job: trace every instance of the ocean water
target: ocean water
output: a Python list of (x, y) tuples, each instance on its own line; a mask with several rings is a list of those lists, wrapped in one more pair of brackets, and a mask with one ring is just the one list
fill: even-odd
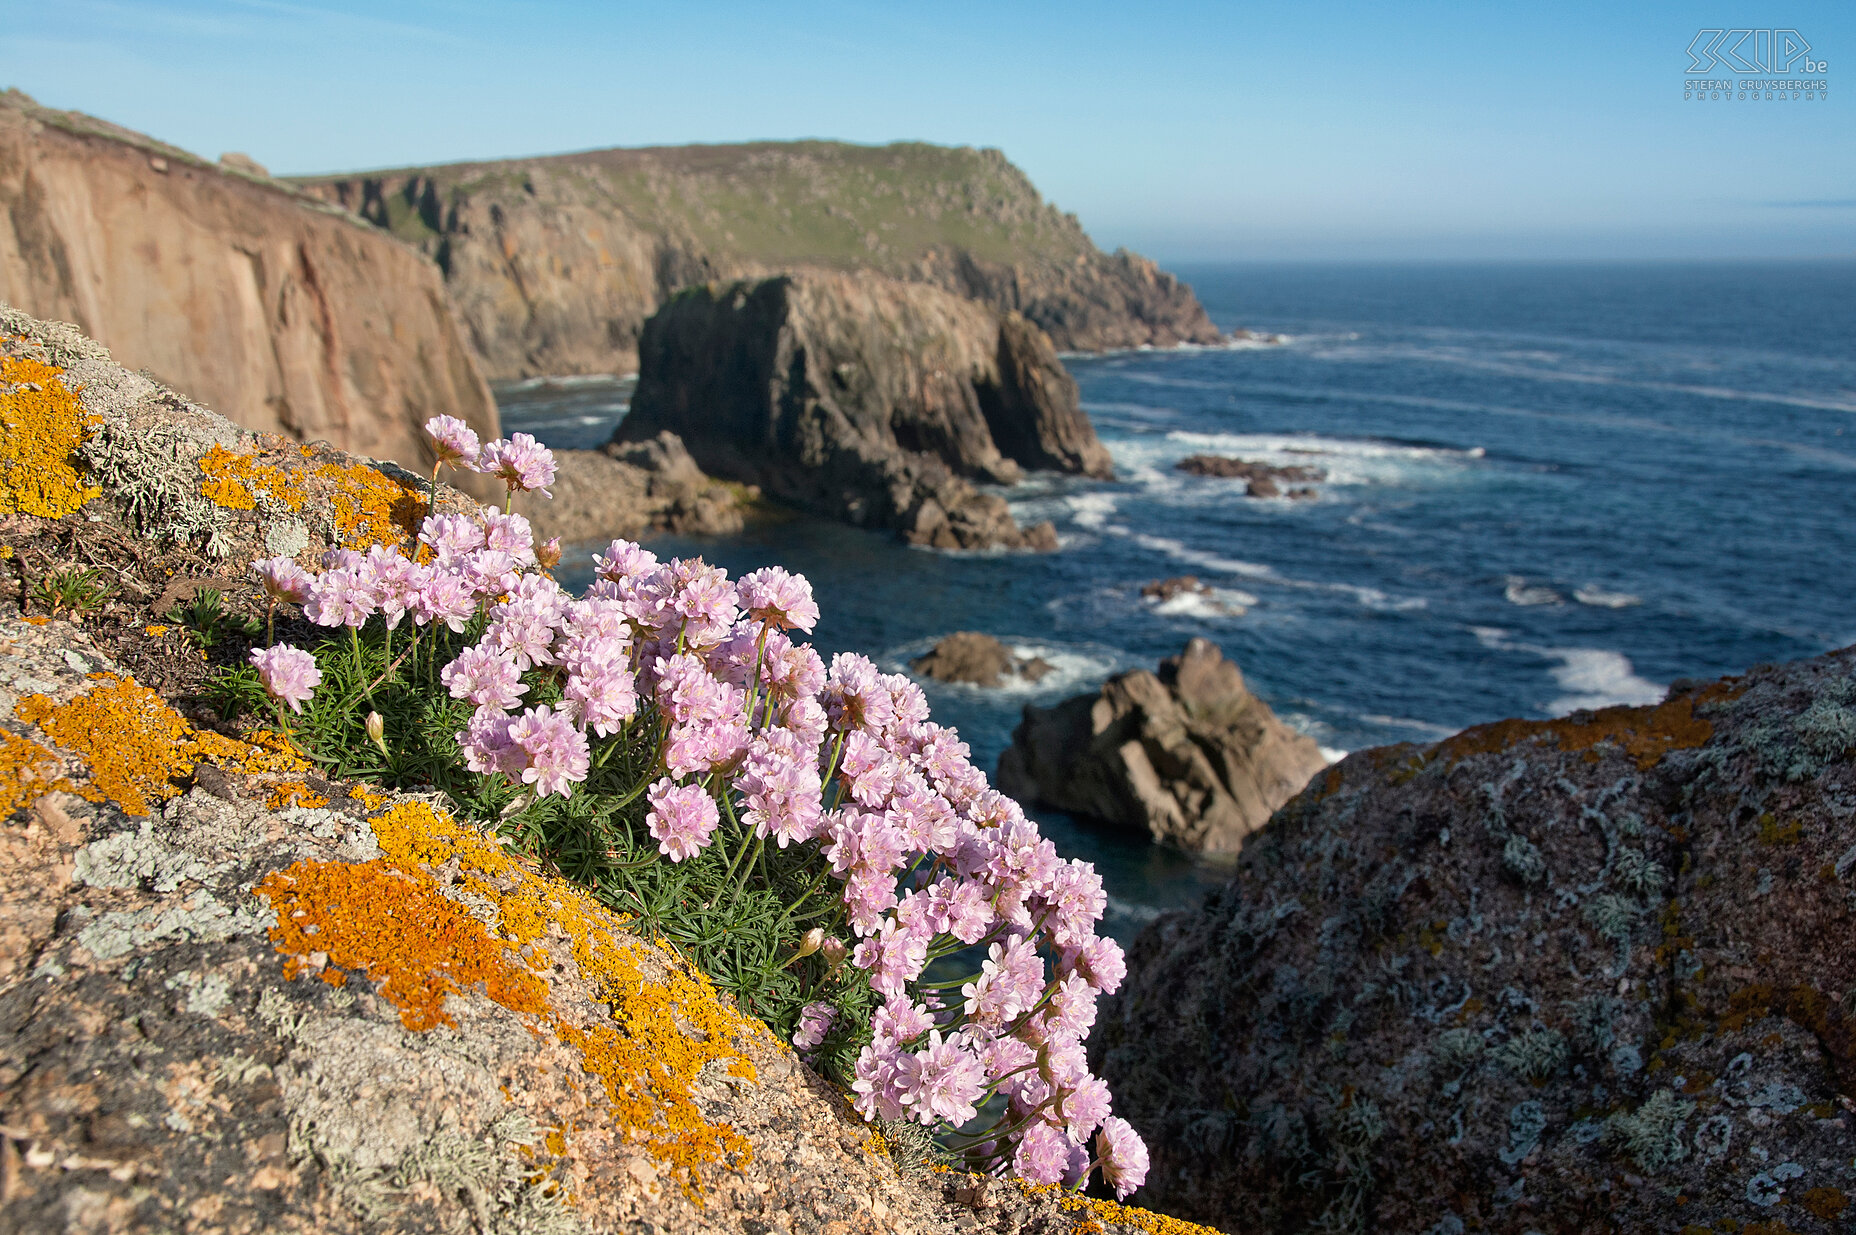
[[(812, 578), (825, 613), (814, 638), (821, 651), (859, 650), (893, 670), (954, 629), (984, 630), (1058, 665), (1038, 687), (998, 691), (925, 683), (938, 720), (958, 725), (981, 767), (993, 768), (1024, 703), (1050, 703), (1130, 666), (1151, 666), (1198, 634), (1215, 640), (1277, 712), (1334, 754), (1384, 742), (1432, 740), (1479, 721), (1657, 700), (1674, 678), (1714, 676), (1856, 643), (1856, 262), (1690, 265), (1260, 265), (1181, 269), (1219, 325), (1286, 334), (1285, 344), (1070, 358), (1086, 409), (1117, 464), (1114, 482), (1039, 477), (1004, 491), (1022, 521), (1052, 518), (1063, 546), (1056, 555), (956, 554), (910, 549), (882, 536), (796, 515), (726, 540), (658, 539), (659, 554), (700, 554), (736, 573), (777, 562)], [(1064, 852), (1099, 862), (1112, 894), (1108, 929), (1124, 938), (1163, 908), (1192, 900), (1219, 872), (1119, 832), (1034, 811)], [(598, 444), (625, 411), (629, 385), (581, 380), (500, 389), (505, 424), (562, 447)], [(1242, 482), (1188, 476), (1173, 465), (1195, 452), (1317, 467), (1328, 473), (1315, 501), (1245, 498)], [(1144, 582), (1196, 574), (1214, 594), (1159, 604), (1140, 597)]]

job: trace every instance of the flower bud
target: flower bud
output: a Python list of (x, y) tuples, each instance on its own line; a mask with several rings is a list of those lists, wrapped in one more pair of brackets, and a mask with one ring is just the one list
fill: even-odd
[(560, 562), (562, 556), (561, 539), (557, 536), (534, 548), (539, 567), (544, 571), (549, 571)]
[(382, 752), (383, 756), (390, 757), (384, 734), (384, 719), (378, 711), (370, 711), (365, 720), (365, 730), (368, 738)]
[(804, 933), (794, 955), (794, 959), (802, 958), (820, 950), (825, 941), (825, 934), (823, 928), (815, 927)]
[(835, 937), (825, 937), (819, 945), (819, 952), (830, 968), (834, 972), (842, 965), (848, 953), (848, 949), (844, 943)]

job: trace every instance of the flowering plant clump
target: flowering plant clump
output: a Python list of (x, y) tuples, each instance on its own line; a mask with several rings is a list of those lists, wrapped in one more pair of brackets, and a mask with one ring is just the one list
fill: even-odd
[[(1121, 1197), (1141, 1185), (1147, 1152), (1084, 1057), (1099, 994), (1117, 989), (1126, 971), (1120, 946), (1095, 932), (1107, 895), (1091, 864), (1063, 859), (1013, 801), (991, 789), (955, 732), (932, 722), (920, 688), (852, 653), (825, 660), (802, 639), (820, 617), (809, 583), (775, 566), (735, 579), (697, 559), (660, 560), (637, 544), (616, 540), (595, 559), (597, 581), (578, 598), (553, 581), (526, 518), (487, 506), (478, 516), (428, 516), (408, 550), (333, 551), (312, 576), (272, 559), (255, 567), (274, 603), (294, 603), (329, 636), (309, 651), (282, 644), (255, 651), (230, 686), (289, 726), (301, 748), (336, 773), (443, 790), (462, 814), (490, 824), (682, 947), (718, 983), (848, 1086), (866, 1119), (919, 1121), (970, 1164), (1042, 1183), (1082, 1184), (1095, 1171)], [(478, 446), (441, 419), (430, 426), (442, 458), (503, 476), (511, 491), (542, 488), (553, 478), (553, 457), (529, 438)]]

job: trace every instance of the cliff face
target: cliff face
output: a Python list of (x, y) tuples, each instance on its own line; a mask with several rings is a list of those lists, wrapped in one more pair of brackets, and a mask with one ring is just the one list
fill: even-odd
[(1662, 705), (1477, 726), (1439, 744), (1359, 751), (1320, 776), (1246, 844), (1234, 878), (1198, 911), (1162, 917), (1130, 949), (1128, 983), (1101, 1011), (1091, 1049), (1123, 1112), (1148, 1138), (1154, 1156), (1145, 1202), (1231, 1230), (1389, 1232), (1848, 1231), (1856, 1185), (1856, 648), (1719, 682), (1679, 684)]
[(1047, 339), (1031, 325), (943, 291), (864, 274), (791, 276), (691, 289), (672, 300), (645, 327), (639, 384), (618, 438), (638, 441), (667, 429), (679, 435), (704, 471), (759, 485), (769, 496), (863, 526), (894, 528), (916, 543), (967, 548), (1025, 543), (1000, 498), (975, 491), (969, 481), (1013, 482), (1025, 466), (1107, 476), (1112, 467)]
[(418, 427), (433, 414), (455, 414), (487, 436), (497, 433), (496, 407), (466, 339), (456, 326), (437, 267), (407, 247), (233, 163), (222, 168), (87, 117), (49, 111), (14, 93), (0, 97), (0, 298), (38, 317), (69, 320), (109, 347), (130, 368), (145, 369), (242, 425), (425, 469), (431, 459)]
[(1067, 351), (1217, 341), (1219, 335), (1188, 288), (1139, 255), (1098, 251), (1075, 219), (1044, 202), (1024, 174), (995, 150), (952, 149), (907, 142), (873, 148), (826, 141), (623, 150), (298, 180), (303, 189), (353, 210), (436, 258), (492, 378), (633, 370), (643, 323), (669, 295), (692, 284), (812, 269), (864, 269), (935, 286), (1026, 317)]

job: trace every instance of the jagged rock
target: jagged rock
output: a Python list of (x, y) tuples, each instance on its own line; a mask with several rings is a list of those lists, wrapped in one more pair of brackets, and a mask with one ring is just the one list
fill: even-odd
[(638, 388), (614, 439), (618, 444), (676, 431), (705, 472), (756, 484), (772, 497), (862, 526), (895, 529), (913, 543), (949, 548), (1055, 547), (1054, 528), (1018, 529), (1002, 497), (975, 490), (970, 481), (1011, 482), (1026, 466), (1109, 476), (1112, 464), (1076, 401), (1076, 389), (1044, 336), (1033, 327), (949, 294), (866, 274), (792, 276), (690, 289), (671, 301), (646, 326)]
[(1276, 465), (1219, 455), (1195, 454), (1182, 459), (1175, 465), (1177, 469), (1196, 476), (1248, 480), (1253, 487), (1260, 483), (1272, 490), (1266, 496), (1276, 496), (1276, 481), (1297, 482), (1322, 481), (1328, 476), (1324, 469), (1299, 465)]
[(1145, 598), (1152, 599), (1163, 603), (1183, 595), (1205, 595), (1211, 591), (1198, 577), (1187, 575), (1152, 581), (1142, 586), (1141, 595)]
[(549, 498), (536, 494), (518, 494), (517, 506), (530, 520), (538, 539), (560, 538), (567, 546), (658, 531), (700, 535), (727, 535), (743, 530), (748, 503), (757, 495), (750, 487), (725, 484), (704, 475), (676, 435), (665, 430), (647, 441), (610, 445), (598, 451), (556, 450), (557, 475)]
[(904, 143), (876, 147), (811, 141), (613, 150), (300, 180), (296, 184), (387, 229), (437, 259), (488, 372), (496, 379), (635, 370), (644, 322), (685, 286), (803, 270), (864, 269), (936, 287), (1027, 318), (1068, 351), (1219, 342), (1220, 336), (1189, 288), (1139, 255), (1098, 251), (1075, 218), (1052, 207), (1000, 152)]
[[(463, 332), (451, 313), (438, 267), (404, 246), (281, 183), (234, 173), (143, 136), (80, 114), (45, 109), (15, 91), (0, 95), (0, 297), (36, 317), (73, 321), (130, 369), (143, 369), (243, 426), (400, 463), (427, 474), (433, 457), (419, 427), (434, 414), (459, 416), (487, 438), (497, 435), (497, 409)], [(488, 478), (466, 477), (465, 486), (485, 497), (496, 487)]]
[(1102, 1008), (1091, 1051), (1123, 1111), (1154, 1147), (1147, 1203), (1233, 1231), (1345, 1230), (1387, 1232), (1847, 1231), (1856, 1192), (1856, 752), (1856, 648), (1708, 684), (1678, 682), (1663, 704), (1480, 725), (1429, 747), (1404, 745), (1357, 752), (1319, 777), (1247, 844), (1231, 881), (1198, 910), (1162, 917), (1131, 948), (1128, 985)]
[(1010, 796), (1146, 832), (1156, 841), (1209, 853), (1232, 853), (1326, 763), (1316, 743), (1279, 722), (1266, 705), (1246, 690), (1240, 670), (1206, 639), (1193, 638), (1180, 656), (1163, 660), (1158, 675), (1139, 669), (1112, 676), (1097, 694), (1072, 697), (1048, 709), (1028, 705), (999, 764), (996, 784)]
[(1035, 683), (1053, 671), (1055, 667), (1040, 657), (1021, 657), (995, 637), (979, 632), (961, 631), (943, 638), (927, 653), (910, 661), (909, 666), (912, 671), (934, 680), (964, 683), (992, 688), (1002, 685), (1007, 678), (1014, 678)]

